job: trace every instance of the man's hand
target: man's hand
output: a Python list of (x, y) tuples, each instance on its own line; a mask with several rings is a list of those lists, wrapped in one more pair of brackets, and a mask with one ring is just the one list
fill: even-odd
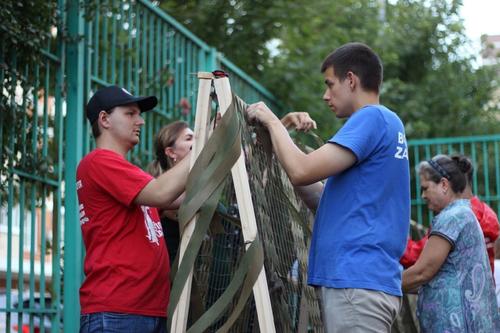
[(281, 123), (288, 129), (293, 128), (298, 131), (302, 131), (306, 132), (312, 129), (316, 129), (317, 127), (316, 123), (310, 116), (307, 112), (292, 112), (287, 114), (281, 119)]
[(274, 121), (279, 121), (275, 114), (270, 110), (264, 102), (260, 102), (249, 105), (246, 111), (247, 112), (247, 116), (250, 122), (260, 122), (263, 126), (267, 127)]

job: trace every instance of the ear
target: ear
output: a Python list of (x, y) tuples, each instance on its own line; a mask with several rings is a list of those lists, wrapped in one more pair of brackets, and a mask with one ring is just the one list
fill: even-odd
[(110, 127), (109, 116), (111, 115), (106, 112), (107, 111), (101, 110), (98, 116), (98, 121), (101, 126), (101, 127), (106, 128), (106, 129)]
[(440, 181), (440, 185), (442, 189), (445, 194), (449, 191), (450, 187), (450, 183), (449, 180), (443, 177)]
[(175, 152), (173, 148), (171, 147), (166, 147), (164, 150), (164, 154), (172, 159), (175, 159), (177, 157)]
[(346, 76), (346, 80), (348, 80), (349, 88), (352, 90), (354, 90), (358, 84), (359, 79), (358, 76), (351, 71), (348, 71)]

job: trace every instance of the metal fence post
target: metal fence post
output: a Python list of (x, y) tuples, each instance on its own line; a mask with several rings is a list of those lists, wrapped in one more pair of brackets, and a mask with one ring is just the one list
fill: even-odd
[(211, 47), (208, 52), (207, 54), (206, 69), (211, 72), (217, 69), (220, 67), (217, 60), (217, 52), (216, 48), (212, 47)]
[(82, 244), (79, 220), (79, 213), (76, 189), (76, 167), (82, 156), (83, 138), (83, 115), (84, 61), (84, 51), (83, 38), (84, 26), (83, 11), (78, 0), (69, 0), (68, 5), (67, 19), (68, 27), (68, 40), (66, 49), (67, 91), (67, 111), (65, 119), (65, 182), (64, 253), (64, 312), (64, 332), (77, 332), (79, 328), (79, 297), (78, 292), (82, 274)]

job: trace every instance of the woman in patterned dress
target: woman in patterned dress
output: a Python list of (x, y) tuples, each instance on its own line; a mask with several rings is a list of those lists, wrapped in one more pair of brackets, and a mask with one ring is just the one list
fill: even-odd
[(483, 236), (478, 222), (471, 208), (469, 200), (463, 199), (462, 194), (466, 184), (465, 174), (472, 168), (470, 161), (462, 156), (452, 156), (438, 155), (430, 160), (420, 163), (419, 170), (422, 197), (430, 209), (437, 214), (432, 221), (430, 237), (421, 255), (415, 264), (403, 272), (402, 288), (404, 292), (418, 291), (418, 299), (417, 314), (422, 332), (461, 332), (500, 332), (500, 321), (494, 289), (494, 283), (490, 270)]

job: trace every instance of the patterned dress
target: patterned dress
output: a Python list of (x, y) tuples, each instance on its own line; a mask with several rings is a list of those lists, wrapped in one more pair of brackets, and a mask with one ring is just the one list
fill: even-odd
[(438, 272), (431, 281), (423, 286), (419, 292), (417, 312), (422, 332), (451, 333), (463, 333), (500, 332), (500, 317), (498, 312), (493, 280), (486, 253), (484, 238), (476, 218), (471, 209), (469, 201), (460, 199), (451, 203), (433, 219), (431, 236), (437, 235), (449, 241), (452, 246), (447, 258)]

